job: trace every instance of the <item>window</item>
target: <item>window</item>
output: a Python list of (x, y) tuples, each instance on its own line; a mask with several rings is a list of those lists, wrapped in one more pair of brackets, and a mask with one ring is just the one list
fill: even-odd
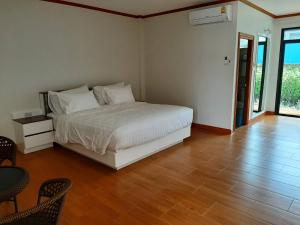
[(276, 113), (282, 115), (300, 117), (300, 28), (289, 28), (287, 29), (283, 29), (282, 34), (281, 50), (280, 57), (280, 61), (278, 77), (277, 97), (276, 102)]
[(264, 89), (265, 72), (266, 64), (267, 45), (268, 41), (266, 37), (264, 37), (260, 36), (257, 51), (257, 64), (255, 76), (255, 83), (254, 98), (254, 102), (253, 111), (256, 112), (261, 112), (262, 110), (263, 93)]

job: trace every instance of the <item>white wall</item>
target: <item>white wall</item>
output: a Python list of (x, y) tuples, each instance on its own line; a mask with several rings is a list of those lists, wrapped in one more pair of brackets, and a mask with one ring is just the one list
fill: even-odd
[[(194, 122), (214, 126), (232, 129), (234, 116), (234, 100), (235, 94), (237, 33), (242, 32), (255, 36), (255, 45), (253, 63), (255, 70), (258, 40), (259, 35), (265, 34), (265, 29), (270, 29), (271, 33), (273, 32), (273, 18), (258, 11), (241, 2), (233, 3), (234, 19), (233, 23), (223, 24), (212, 24), (194, 27), (188, 24), (188, 12), (183, 12), (147, 19), (144, 24), (145, 48), (146, 99), (152, 102), (185, 105), (192, 107), (195, 111), (195, 115)], [(272, 42), (272, 34), (269, 41), (265, 79), (265, 87), (263, 101), (263, 111), (265, 111), (269, 85), (270, 73), (270, 58)], [(251, 110), (250, 115), (252, 118), (253, 96), (255, 71), (253, 70)], [(230, 65), (224, 65), (223, 60), (224, 56), (229, 56), (232, 61)]]
[(196, 123), (231, 129), (232, 127), (232, 119), (231, 119), (233, 100), (234, 71), (235, 65), (232, 63), (228, 65), (224, 65), (224, 57), (228, 55), (230, 59), (234, 59), (235, 55), (236, 37), (236, 12), (237, 4), (233, 2), (234, 21), (231, 23), (212, 24), (199, 26), (192, 26), (189, 24), (187, 11), (146, 19), (144, 24), (145, 50), (146, 98), (149, 102), (160, 103), (175, 104), (189, 106), (194, 109), (194, 122)]
[(14, 138), (14, 134), (10, 112), (40, 107), (39, 102), (38, 92), (44, 90), (63, 89), (83, 84), (101, 84), (124, 80), (132, 85), (136, 97), (139, 98), (140, 92), (140, 44), (140, 26), (138, 20), (89, 10), (34, 0), (1, 0), (0, 5), (0, 123), (0, 134)]
[(281, 32), (283, 28), (300, 27), (300, 16), (296, 17), (293, 17), (281, 19), (278, 19), (274, 21), (273, 39), (272, 46), (272, 60), (270, 66), (270, 76), (268, 90), (267, 102), (267, 106), (266, 106), (268, 111), (275, 111), (276, 92), (277, 88), (278, 69), (279, 63), (280, 46), (281, 38)]
[[(250, 7), (242, 2), (238, 2), (237, 28), (237, 32), (240, 32), (252, 35), (255, 37), (255, 41), (253, 57), (253, 71), (252, 78), (251, 107), (250, 116), (253, 117), (254, 115), (252, 112), (253, 107), (254, 87), (256, 63), (257, 57), (258, 37), (262, 35), (266, 35), (265, 29), (270, 29), (273, 34), (273, 18)], [(268, 91), (268, 87), (270, 76), (270, 67), (271, 69), (270, 63), (274, 59), (270, 60), (271, 48), (273, 40), (272, 35), (268, 38), (268, 47), (266, 63), (265, 79), (264, 92), (262, 106), (262, 111), (266, 111), (266, 98)]]

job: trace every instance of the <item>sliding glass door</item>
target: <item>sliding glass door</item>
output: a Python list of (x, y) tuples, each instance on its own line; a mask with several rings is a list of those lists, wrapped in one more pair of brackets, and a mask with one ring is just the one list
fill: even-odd
[(257, 63), (255, 76), (254, 99), (253, 111), (256, 112), (261, 112), (262, 110), (262, 106), (264, 87), (265, 73), (266, 65), (267, 47), (268, 43), (268, 39), (265, 37), (260, 36), (259, 39), (258, 47), (257, 52)]
[(276, 111), (278, 114), (292, 116), (300, 117), (300, 28), (294, 29), (284, 29), (282, 33), (282, 40), (280, 58), (279, 73), (277, 94)]

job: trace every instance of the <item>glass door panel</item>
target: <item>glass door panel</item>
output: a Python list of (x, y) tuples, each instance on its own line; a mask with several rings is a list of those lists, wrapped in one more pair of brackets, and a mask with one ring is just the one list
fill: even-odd
[(279, 107), (279, 114), (289, 115), (296, 116), (300, 116), (300, 40), (292, 40), (284, 43), (283, 50), (283, 61), (282, 70), (281, 89)]
[(245, 110), (246, 104), (245, 106), (246, 100), (246, 92), (247, 84), (246, 86), (247, 78), (247, 70), (250, 68), (247, 68), (248, 64), (248, 57), (249, 53), (248, 52), (249, 40), (245, 39), (240, 39), (239, 60), (239, 64), (238, 83), (237, 101), (236, 116), (236, 128), (238, 128), (244, 125), (245, 123), (245, 118), (244, 113), (245, 115)]

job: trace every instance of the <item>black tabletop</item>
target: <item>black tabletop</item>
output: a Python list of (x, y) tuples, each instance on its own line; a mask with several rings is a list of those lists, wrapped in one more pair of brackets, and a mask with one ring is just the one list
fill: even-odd
[(11, 197), (15, 196), (21, 192), (25, 187), (29, 181), (29, 177), (27, 172), (23, 168), (17, 167), (3, 166), (5, 167), (0, 167), (0, 201), (2, 201), (6, 200)]

